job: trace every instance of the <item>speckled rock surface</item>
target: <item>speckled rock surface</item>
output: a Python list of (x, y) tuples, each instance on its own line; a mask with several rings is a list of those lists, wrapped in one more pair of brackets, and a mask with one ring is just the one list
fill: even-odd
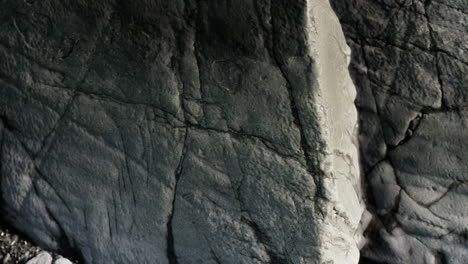
[(334, 263), (356, 263), (358, 259), (359, 223), (363, 212), (355, 142), (357, 115), (354, 105), (355, 91), (348, 74), (349, 51), (338, 21), (327, 1), (259, 1), (247, 0), (235, 1), (109, 1), (31, 1), (1, 0), (0, 5), (0, 67), (1, 209), (5, 219), (42, 246), (80, 259), (85, 263)]
[(354, 54), (351, 66), (351, 73), (358, 90), (357, 104), (360, 117), (360, 144), (364, 170), (368, 188), (368, 203), (375, 215), (373, 223), (367, 231), (367, 237), (370, 242), (362, 251), (363, 263), (449, 263), (458, 264), (467, 263), (468, 253), (468, 66), (468, 2), (464, 0), (425, 1), (413, 0), (331, 0), (333, 5), (340, 18), (349, 44)]

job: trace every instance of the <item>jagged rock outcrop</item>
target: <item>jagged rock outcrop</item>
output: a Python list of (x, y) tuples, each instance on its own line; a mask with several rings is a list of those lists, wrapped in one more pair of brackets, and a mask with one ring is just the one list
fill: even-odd
[(367, 181), (369, 202), (376, 216), (367, 233), (370, 242), (362, 251), (363, 263), (445, 263), (458, 264), (467, 263), (468, 251), (468, 131), (468, 2), (464, 0), (391, 0), (385, 1), (363, 0), (331, 0), (333, 5), (341, 20), (348, 42), (353, 52), (351, 72), (358, 90), (357, 104), (360, 117), (360, 143), (365, 177)]
[(359, 223), (362, 211), (356, 149), (354, 140), (357, 116), (353, 103), (355, 93), (347, 69), (350, 54), (338, 22), (327, 1), (312, 0), (306, 1), (188, 1), (177, 0), (97, 1), (28, 1), (2, 0), (0, 4), (0, 67), (1, 209), (5, 220), (27, 234), (40, 245), (90, 263), (306, 263), (357, 263), (358, 257)]

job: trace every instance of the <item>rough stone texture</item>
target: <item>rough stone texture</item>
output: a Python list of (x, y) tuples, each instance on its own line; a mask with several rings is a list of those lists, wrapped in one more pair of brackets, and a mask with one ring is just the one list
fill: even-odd
[(363, 168), (367, 180), (369, 204), (376, 216), (367, 233), (369, 244), (362, 251), (363, 263), (467, 263), (468, 251), (468, 131), (468, 2), (464, 0), (381, 0), (331, 0), (339, 16), (353, 53), (351, 72), (358, 90), (357, 104), (360, 116), (360, 143)]
[(82, 0), (57, 1), (1, 0), (0, 5), (0, 68), (1, 208), (6, 220), (42, 246), (76, 257), (87, 263), (356, 263), (359, 255), (356, 243), (360, 238), (359, 227), (362, 212), (355, 137), (357, 116), (353, 101), (356, 95), (347, 71), (350, 53), (337, 19), (327, 1), (238, 0), (198, 1), (167, 0), (107, 1)]

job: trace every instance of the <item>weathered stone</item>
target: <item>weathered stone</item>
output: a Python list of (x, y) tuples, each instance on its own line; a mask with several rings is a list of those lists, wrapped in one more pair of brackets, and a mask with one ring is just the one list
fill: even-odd
[(429, 0), (425, 1), (387, 0), (383, 1), (365, 0), (331, 0), (332, 4), (339, 16), (353, 53), (350, 70), (358, 91), (357, 105), (360, 112), (360, 140), (363, 159), (362, 165), (368, 188), (368, 205), (374, 214), (374, 220), (367, 232), (368, 245), (362, 250), (363, 263), (466, 263), (468, 252), (466, 241), (468, 192), (466, 183), (468, 172), (466, 157), (468, 153), (467, 141), (468, 107), (467, 89), (468, 33), (468, 3), (464, 0)]
[[(359, 226), (363, 211), (355, 143), (357, 115), (353, 102), (356, 95), (347, 70), (350, 54), (338, 21), (327, 1), (296, 1), (153, 1), (25, 1), (3, 0), (0, 4), (0, 46), (1, 186), (1, 208), (6, 220), (42, 246), (79, 258), (86, 263), (357, 263), (359, 254), (357, 244), (361, 237)], [(425, 54), (418, 57), (423, 62), (435, 59)]]

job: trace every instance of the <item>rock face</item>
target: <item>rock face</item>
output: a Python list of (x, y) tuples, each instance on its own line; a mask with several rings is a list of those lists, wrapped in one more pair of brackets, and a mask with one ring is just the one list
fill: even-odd
[[(250, 0), (188, 1), (177, 0), (97, 1), (31, 1), (1, 0), (0, 5), (0, 68), (1, 210), (5, 219), (42, 246), (79, 258), (85, 263), (327, 263), (357, 263), (359, 254), (356, 242), (359, 238), (358, 227), (362, 212), (356, 148), (354, 144), (357, 116), (353, 103), (355, 92), (347, 72), (350, 54), (337, 19), (327, 1), (256, 1)], [(418, 59), (427, 60), (422, 54)]]
[(468, 143), (468, 2), (464, 0), (437, 0), (419, 1), (391, 0), (385, 1), (363, 0), (331, 0), (339, 16), (354, 55), (351, 70), (358, 92), (357, 105), (359, 109), (361, 130), (359, 137), (364, 171), (367, 179), (369, 202), (376, 216), (367, 233), (370, 243), (362, 252), (364, 263), (466, 263), (468, 256)]

